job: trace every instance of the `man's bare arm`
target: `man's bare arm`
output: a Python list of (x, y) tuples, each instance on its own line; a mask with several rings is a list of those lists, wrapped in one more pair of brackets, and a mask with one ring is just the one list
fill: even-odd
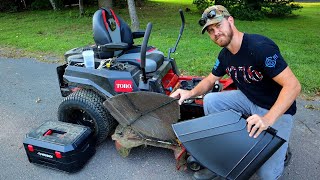
[(287, 111), (299, 94), (301, 90), (301, 86), (299, 82), (288, 66), (287, 68), (283, 70), (280, 74), (273, 78), (274, 82), (275, 81), (282, 86), (282, 89), (275, 103), (269, 111), (264, 117), (265, 117), (267, 121), (271, 122), (272, 124), (282, 115)]
[(193, 89), (189, 91), (189, 90), (178, 89), (170, 95), (170, 97), (179, 98), (179, 104), (183, 104), (181, 103), (186, 99), (193, 97), (194, 97), (205, 94), (206, 93), (213, 88), (214, 83), (218, 80), (222, 78), (220, 77), (215, 76), (211, 73), (206, 77)]
[(221, 77), (218, 77), (214, 75), (211, 73), (206, 77), (195, 87), (191, 90), (192, 97), (193, 97), (205, 94), (206, 93), (212, 89), (216, 81), (221, 79)]
[(275, 77), (272, 79), (275, 81), (280, 85), (282, 86), (282, 88), (277, 99), (275, 103), (268, 112), (262, 117), (256, 114), (251, 116), (247, 119), (248, 124), (247, 127), (248, 132), (250, 132), (249, 137), (253, 136), (255, 133), (254, 137), (256, 138), (262, 131), (267, 129), (267, 128), (275, 123), (277, 119), (281, 116), (287, 111), (299, 94), (301, 90), (301, 86), (299, 82), (295, 76), (292, 72), (289, 67), (287, 67), (279, 74)]

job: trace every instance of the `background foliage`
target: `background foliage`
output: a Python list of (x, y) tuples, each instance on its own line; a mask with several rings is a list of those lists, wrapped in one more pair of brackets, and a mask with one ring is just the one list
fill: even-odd
[[(79, 18), (79, 7), (69, 7), (59, 11), (47, 10), (27, 11), (12, 13), (0, 13), (0, 54), (4, 52), (1, 48), (8, 48), (8, 52), (7, 57), (30, 57), (45, 61), (52, 61), (53, 57), (63, 62), (63, 56), (66, 51), (73, 48), (86, 46), (94, 43), (92, 29), (92, 16), (98, 7), (94, 5), (86, 7), (85, 16)], [(200, 15), (195, 5), (192, 5), (193, 0), (150, 0), (141, 7), (137, 8), (141, 28), (144, 29), (148, 22), (153, 22), (153, 27), (149, 44), (157, 47), (167, 55), (168, 49), (174, 45), (176, 41), (180, 27), (181, 21), (178, 11), (180, 8), (184, 10), (186, 22), (184, 31), (176, 52), (170, 56), (175, 58), (180, 69), (185, 75), (206, 75), (210, 72), (214, 62), (221, 48), (215, 45), (206, 34), (201, 34), (201, 28), (198, 24)], [(320, 20), (320, 3), (298, 3), (305, 8), (293, 12), (294, 16), (275, 18), (271, 19), (267, 17), (257, 21), (244, 21), (235, 19), (236, 26), (241, 32), (260, 34), (267, 36), (277, 43), (283, 56), (302, 84), (303, 92), (310, 95), (320, 94), (319, 64), (320, 40), (319, 28)], [(127, 22), (130, 23), (130, 18), (127, 8), (122, 9), (116, 8), (113, 10)], [(140, 44), (143, 39), (135, 39), (135, 44)]]
[[(49, 0), (0, 0), (0, 12), (15, 12), (29, 10), (45, 10), (52, 9), (52, 7)], [(73, 5), (79, 4), (79, 0), (54, 0), (60, 10), (61, 9), (69, 8)], [(127, 6), (127, 0), (112, 0), (113, 6), (119, 8), (126, 8)], [(98, 6), (98, 0), (83, 0), (84, 5), (89, 6)], [(147, 0), (135, 0), (136, 6), (141, 7), (145, 2), (146, 4)]]
[(225, 6), (227, 8), (231, 15), (238, 19), (243, 20), (256, 20), (261, 19), (266, 16), (271, 17), (281, 17), (291, 15), (293, 10), (297, 10), (303, 7), (298, 4), (294, 4), (292, 0), (194, 0), (193, 2), (196, 6), (199, 12), (203, 12), (205, 8), (211, 5), (218, 4)]

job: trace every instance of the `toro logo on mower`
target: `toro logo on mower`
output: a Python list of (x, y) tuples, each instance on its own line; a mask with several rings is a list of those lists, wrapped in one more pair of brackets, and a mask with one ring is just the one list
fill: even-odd
[(133, 90), (133, 84), (131, 80), (116, 80), (114, 84), (114, 90), (117, 92), (132, 92)]

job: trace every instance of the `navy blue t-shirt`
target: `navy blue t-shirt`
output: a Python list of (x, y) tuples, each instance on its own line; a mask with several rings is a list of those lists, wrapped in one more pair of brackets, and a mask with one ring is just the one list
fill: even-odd
[[(223, 48), (220, 52), (218, 57), (212, 70), (212, 74), (216, 76), (221, 77), (227, 74), (232, 78), (235, 84), (246, 96), (250, 100), (255, 104), (266, 109), (271, 109), (277, 99), (282, 87), (272, 79), (284, 70), (287, 66), (287, 64), (284, 60), (277, 45), (273, 41), (266, 37), (254, 34), (244, 34), (242, 43), (240, 49), (236, 54), (232, 54), (227, 48)], [(294, 115), (296, 112), (296, 103), (295, 100), (291, 107), (284, 113)]]

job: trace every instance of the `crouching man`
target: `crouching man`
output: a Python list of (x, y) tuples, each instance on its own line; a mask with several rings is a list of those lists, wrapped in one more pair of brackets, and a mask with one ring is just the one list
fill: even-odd
[[(206, 32), (214, 43), (222, 48), (216, 60), (211, 73), (205, 78), (192, 90), (185, 90), (179, 89), (172, 93), (170, 97), (179, 98), (179, 105), (186, 99), (207, 93), (211, 90), (215, 82), (227, 74), (232, 78), (238, 90), (213, 93), (208, 93), (204, 98), (204, 111), (206, 115), (224, 110), (233, 109), (246, 115), (250, 115), (247, 119), (247, 125), (248, 135), (253, 138), (258, 137), (261, 132), (271, 126), (279, 131), (277, 135), (288, 141), (257, 171), (257, 175), (262, 179), (270, 180), (277, 179), (283, 174), (285, 156), (288, 146), (288, 142), (293, 124), (293, 116), (296, 112), (296, 104), (295, 100), (300, 93), (301, 87), (299, 82), (283, 58), (277, 45), (270, 39), (261, 35), (244, 33), (237, 30), (234, 23), (234, 18), (231, 16), (226, 8), (220, 5), (216, 5), (208, 8), (203, 13), (199, 23), (202, 27), (202, 34)], [(212, 179), (216, 175), (206, 169), (194, 173), (194, 179)]]

